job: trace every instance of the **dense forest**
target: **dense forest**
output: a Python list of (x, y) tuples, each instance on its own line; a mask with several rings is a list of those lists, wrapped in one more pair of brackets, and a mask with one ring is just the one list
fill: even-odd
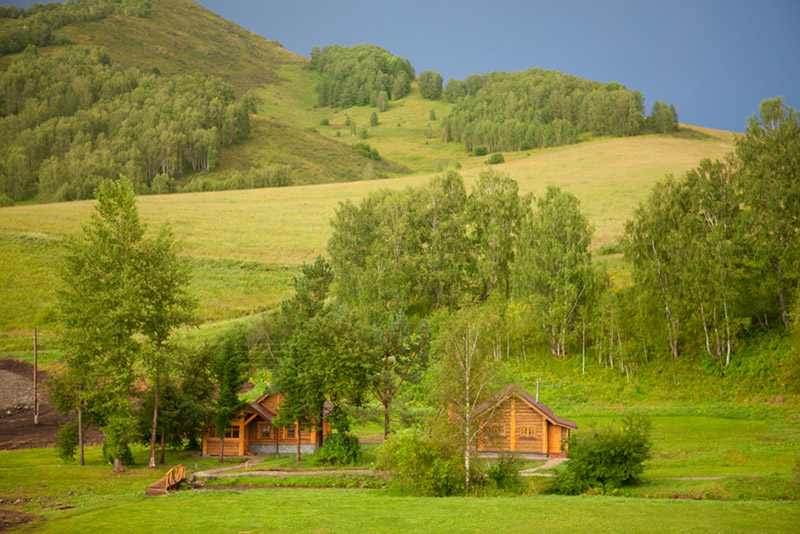
[(309, 67), (321, 73), (321, 79), (318, 86), (318, 104), (323, 107), (376, 106), (382, 111), (386, 109), (389, 100), (398, 100), (409, 93), (415, 72), (409, 61), (398, 56), (394, 56), (379, 46), (362, 44), (352, 47), (326, 46), (320, 50), (317, 46), (312, 49)]
[[(631, 91), (614, 82), (606, 84), (537, 68), (514, 73), (496, 72), (481, 76), (473, 74), (464, 80), (450, 79), (444, 91), (445, 98), (455, 104), (452, 112), (442, 119), (442, 136), (444, 141), (462, 142), (469, 152), (476, 146), (486, 146), (489, 150), (516, 151), (539, 147), (557, 146), (576, 142), (579, 134), (586, 131), (601, 135), (626, 136), (641, 133), (645, 126), (644, 96), (638, 91)], [(665, 130), (677, 129), (677, 112), (670, 106), (662, 113), (662, 103), (658, 103), (647, 123), (658, 123)]]
[(145, 17), (151, 8), (149, 2), (142, 0), (70, 0), (65, 2), (34, 3), (27, 9), (10, 6), (0, 6), (0, 19), (5, 19), (0, 26), (0, 56), (23, 51), (28, 45), (43, 46), (68, 43), (63, 37), (53, 35), (53, 31), (66, 25), (80, 22), (100, 20), (111, 14)]
[(248, 94), (236, 102), (233, 86), (217, 78), (202, 76), (178, 76), (170, 78), (112, 65), (110, 58), (101, 48), (73, 46), (51, 55), (40, 56), (36, 47), (32, 45), (0, 75), (0, 141), (3, 147), (0, 157), (0, 193), (15, 201), (35, 198), (40, 201), (91, 198), (98, 183), (105, 178), (116, 178), (122, 173), (131, 178), (138, 193), (167, 192), (172, 188), (173, 178), (189, 170), (211, 170), (218, 163), (219, 149), (249, 135), (249, 113), (253, 105)]

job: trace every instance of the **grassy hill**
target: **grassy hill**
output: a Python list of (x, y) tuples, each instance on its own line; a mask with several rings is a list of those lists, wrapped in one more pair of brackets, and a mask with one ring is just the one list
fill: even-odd
[[(296, 266), (324, 252), (330, 232), (329, 221), (340, 201), (357, 200), (379, 188), (401, 188), (426, 182), (431, 173), (398, 178), (278, 188), (139, 197), (138, 204), (141, 216), (153, 232), (162, 222), (170, 222), (195, 270), (192, 291), (198, 298), (201, 321), (212, 322), (242, 317), (275, 306), (287, 293)], [(680, 174), (704, 157), (719, 158), (732, 149), (732, 136), (724, 132), (703, 131), (701, 138), (652, 135), (600, 140), (564, 147), (524, 153), (495, 168), (518, 180), (522, 192), (542, 193), (550, 183), (576, 194), (596, 230), (594, 246), (612, 241), (622, 233), (625, 222), (639, 201), (647, 195), (653, 183), (668, 173)], [(18, 206), (0, 210), (0, 352), (29, 346), (30, 331), (37, 325), (46, 332), (52, 327), (54, 294), (58, 281), (56, 266), (63, 236), (77, 232), (88, 219), (92, 204), (91, 200), (70, 203)], [(469, 186), (484, 167), (483, 158), (469, 158), (461, 172)]]

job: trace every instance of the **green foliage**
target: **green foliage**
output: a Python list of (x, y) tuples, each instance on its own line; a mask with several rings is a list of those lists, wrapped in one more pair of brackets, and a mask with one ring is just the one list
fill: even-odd
[(325, 440), (322, 446), (314, 455), (314, 462), (318, 465), (349, 465), (356, 464), (361, 462), (362, 453), (358, 438), (357, 436), (346, 432), (336, 432), (329, 435)]
[[(214, 422), (218, 436), (222, 436), (229, 425), (232, 418), (246, 403), (238, 398), (239, 391), (247, 379), (246, 370), (246, 365), (243, 352), (233, 336), (229, 335), (225, 340), (213, 363), (213, 371), (218, 385), (218, 397), (213, 401), (214, 413)], [(220, 447), (220, 457), (222, 457), (222, 447)]]
[(75, 461), (75, 453), (78, 445), (79, 435), (78, 423), (77, 419), (65, 423), (61, 425), (56, 437), (54, 448), (59, 458), (66, 462), (71, 462)]
[(367, 127), (363, 126), (359, 129), (358, 133), (358, 137), (363, 140), (363, 139), (367, 139), (369, 137), (369, 133)]
[(646, 121), (646, 126), (655, 131), (665, 134), (671, 132), (677, 131), (679, 125), (677, 113), (673, 105), (668, 105), (664, 102), (655, 101), (651, 109), (651, 112)]
[(530, 70), (512, 73), (494, 72), (483, 76), (471, 75), (465, 81), (449, 80), (445, 92), (446, 99), (455, 104), (451, 112), (442, 122), (446, 141), (463, 142), (469, 152), (477, 145), (487, 145), (490, 152), (521, 150), (522, 145), (547, 147), (575, 143), (579, 132), (587, 130), (597, 133), (619, 136), (635, 134), (641, 132), (644, 99), (638, 91), (631, 91), (616, 83), (605, 84), (581, 79), (554, 71)]
[(593, 431), (586, 435), (572, 436), (569, 441), (569, 461), (566, 465), (566, 470), (559, 474), (547, 491), (568, 495), (575, 495), (583, 492), (590, 488), (595, 488), (605, 492), (612, 491), (636, 482), (644, 470), (644, 462), (651, 457), (650, 422), (641, 415), (628, 415), (623, 419), (622, 428), (608, 427)]
[(104, 462), (109, 465), (113, 465), (116, 459), (120, 459), (122, 465), (127, 467), (135, 465), (133, 454), (128, 444), (120, 445), (114, 445), (113, 442), (107, 440), (102, 443), (102, 457)]
[(491, 165), (495, 164), (504, 163), (505, 161), (503, 154), (499, 152), (495, 152), (491, 154), (486, 162), (487, 164)]
[(318, 105), (344, 108), (356, 105), (368, 105), (377, 106), (384, 112), (386, 102), (379, 94), (384, 93), (387, 99), (397, 100), (409, 93), (411, 80), (414, 76), (414, 70), (409, 61), (397, 56), (393, 56), (386, 50), (377, 46), (361, 44), (354, 47), (326, 46), (321, 50), (315, 46), (312, 50), (309, 68), (322, 73), (318, 88)]
[(370, 126), (374, 126), (373, 127), (378, 125), (378, 118), (377, 113), (373, 112), (372, 112), (370, 116), (369, 122)]
[(442, 94), (442, 85), (443, 81), (442, 77), (438, 72), (432, 71), (422, 71), (419, 76), (418, 83), (422, 97), (431, 100), (438, 100)]
[(351, 147), (356, 153), (363, 157), (377, 161), (382, 160), (377, 150), (366, 143), (354, 143)]
[(429, 112), (429, 119), (430, 121), (434, 121), (437, 120), (437, 117), (435, 109), (431, 109)]
[[(236, 102), (233, 86), (217, 78), (202, 76), (155, 77), (135, 69), (126, 70), (111, 64), (108, 54), (100, 48), (73, 46), (54, 54), (41, 57), (25, 55), (13, 62), (0, 76), (0, 140), (7, 148), (0, 170), (0, 192), (15, 199), (70, 200), (92, 197), (93, 191), (102, 179), (112, 178), (123, 172), (131, 179), (137, 192), (150, 193), (153, 180), (159, 173), (174, 177), (189, 171), (210, 170), (217, 165), (220, 149), (248, 136), (250, 129), (247, 99)], [(164, 183), (156, 183), (157, 190), (164, 189)]]
[(488, 154), (488, 149), (486, 146), (480, 145), (481, 146), (477, 146), (473, 147), (472, 152), (473, 156), (484, 156)]
[(463, 491), (463, 460), (453, 448), (434, 440), (417, 428), (410, 428), (392, 434), (379, 450), (378, 469), (390, 472), (392, 484), (401, 491), (415, 494), (442, 497), (456, 494)]
[(324, 118), (320, 121), (320, 125), (323, 126), (327, 126), (330, 124), (329, 119), (325, 118)]
[(516, 455), (509, 453), (502, 453), (490, 466), (487, 473), (489, 479), (496, 488), (514, 493), (520, 492), (525, 486), (524, 482), (520, 476), (520, 471), (523, 466), (523, 461)]

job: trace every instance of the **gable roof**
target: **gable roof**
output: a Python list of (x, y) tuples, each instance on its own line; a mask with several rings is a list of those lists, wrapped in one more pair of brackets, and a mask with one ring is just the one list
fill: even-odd
[(567, 419), (556, 416), (550, 408), (538, 401), (532, 396), (515, 383), (511, 383), (496, 394), (486, 402), (476, 407), (476, 414), (479, 414), (497, 406), (511, 396), (515, 396), (521, 399), (543, 415), (550, 422), (555, 425), (574, 429), (578, 428), (575, 422)]
[(263, 418), (271, 423), (276, 414), (272, 412), (272, 411), (265, 407), (257, 401), (256, 401), (249, 404), (248, 407), (250, 408), (263, 417)]

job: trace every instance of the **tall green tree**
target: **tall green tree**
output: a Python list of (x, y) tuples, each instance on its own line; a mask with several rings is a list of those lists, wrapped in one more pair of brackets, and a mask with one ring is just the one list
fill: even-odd
[(580, 209), (578, 200), (571, 194), (562, 192), (554, 186), (549, 186), (545, 195), (538, 200), (536, 211), (529, 215), (523, 223), (518, 244), (518, 258), (515, 268), (515, 295), (530, 301), (535, 312), (535, 320), (548, 340), (552, 354), (565, 356), (567, 338), (572, 333), (579, 308), (584, 305), (594, 275), (591, 264), (591, 256), (588, 249), (594, 230)]
[(218, 389), (217, 399), (213, 402), (214, 414), (214, 422), (219, 440), (219, 462), (223, 463), (224, 453), (224, 437), (233, 417), (245, 406), (245, 402), (239, 399), (238, 393), (246, 381), (246, 368), (243, 359), (243, 353), (233, 337), (229, 336), (225, 340), (213, 364), (213, 371), (217, 381)]
[(144, 226), (139, 220), (132, 186), (126, 178), (115, 182), (103, 182), (97, 192), (98, 202), (88, 225), (84, 226), (82, 234), (69, 240), (62, 275), (62, 289), (57, 293), (64, 330), (64, 342), (72, 356), (67, 359), (67, 365), (79, 392), (78, 407), (88, 403), (100, 419), (107, 446), (114, 460), (114, 472), (122, 472), (122, 455), (130, 438), (129, 415), (132, 409), (133, 366), (139, 355), (139, 346), (134, 337), (140, 331), (145, 316), (144, 267), (146, 263)]
[(632, 263), (634, 278), (643, 290), (650, 296), (648, 300), (662, 310), (670, 353), (675, 360), (680, 356), (682, 333), (690, 314), (690, 299), (687, 295), (688, 287), (687, 269), (690, 264), (691, 236), (687, 219), (690, 199), (684, 184), (669, 176), (666, 180), (657, 183), (648, 199), (637, 208), (633, 219), (626, 222), (626, 258)]
[(407, 316), (401, 310), (389, 314), (378, 328), (377, 336), (379, 344), (377, 365), (374, 373), (370, 377), (370, 389), (384, 408), (384, 439), (390, 434), (392, 403), (405, 384), (419, 382), (422, 372), (427, 368), (430, 342), (430, 332), (426, 321), (422, 320), (414, 331), (411, 330)]
[(447, 413), (448, 420), (462, 446), (465, 471), (465, 491), (470, 489), (470, 468), (472, 455), (476, 446), (478, 434), (491, 417), (487, 417), (486, 413), (479, 414), (477, 408), (491, 396), (499, 370), (498, 363), (492, 356), (491, 341), (498, 319), (480, 308), (466, 308), (457, 312), (444, 322), (434, 345), (434, 352), (438, 360), (436, 372), (434, 394), (442, 412)]
[(519, 232), (521, 214), (524, 213), (524, 204), (520, 200), (518, 192), (518, 184), (507, 175), (491, 170), (482, 171), (469, 197), (468, 216), (475, 243), (474, 248), (476, 253), (479, 282), (481, 286), (481, 299), (485, 300), (498, 287), (507, 297), (510, 293), (510, 273), (514, 258), (514, 245)]
[(155, 454), (161, 389), (165, 380), (174, 368), (171, 357), (174, 353), (168, 345), (169, 339), (176, 328), (193, 321), (194, 300), (189, 296), (188, 289), (190, 279), (189, 264), (179, 256), (180, 249), (169, 226), (163, 225), (156, 239), (145, 241), (142, 250), (142, 297), (146, 305), (143, 311), (141, 331), (150, 342), (150, 348), (143, 352), (145, 364), (153, 381), (152, 387), (154, 396), (149, 466), (156, 467)]
[(746, 202), (750, 208), (747, 212), (752, 233), (752, 248), (762, 274), (765, 288), (773, 295), (780, 319), (786, 329), (789, 325), (789, 310), (791, 306), (791, 290), (797, 283), (798, 265), (800, 261), (800, 113), (784, 104), (781, 97), (762, 101), (759, 110), (759, 116), (749, 118), (745, 135), (736, 137), (736, 156), (741, 160)]
[(443, 91), (442, 87), (443, 79), (439, 73), (435, 71), (421, 71), (418, 78), (418, 83), (422, 97), (431, 100), (438, 100), (441, 96)]

